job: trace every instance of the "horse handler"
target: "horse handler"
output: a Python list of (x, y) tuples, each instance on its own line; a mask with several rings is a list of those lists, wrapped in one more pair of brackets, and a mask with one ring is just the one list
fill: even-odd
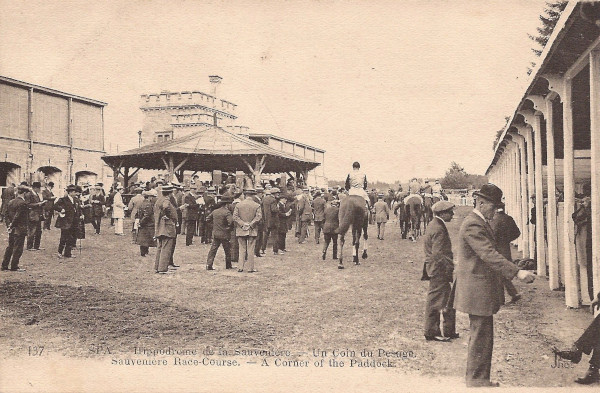
[[(424, 334), (427, 341), (447, 342), (451, 339), (460, 337), (455, 330), (455, 310), (446, 306), (451, 290), (451, 283), (453, 279), (454, 263), (451, 242), (445, 223), (452, 221), (454, 204), (446, 201), (439, 201), (432, 206), (432, 210), (435, 216), (431, 223), (427, 228), (424, 237), (424, 243), (425, 261), (421, 280), (429, 280), (429, 288), (426, 305)], [(442, 330), (440, 330), (440, 313), (444, 314)]]

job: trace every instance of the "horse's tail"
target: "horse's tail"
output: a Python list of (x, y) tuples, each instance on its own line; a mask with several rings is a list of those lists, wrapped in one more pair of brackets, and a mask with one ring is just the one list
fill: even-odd
[(351, 203), (344, 203), (346, 204), (341, 204), (339, 212), (339, 226), (337, 232), (338, 234), (343, 235), (347, 232), (349, 228), (352, 223), (351, 218), (352, 214), (351, 213)]

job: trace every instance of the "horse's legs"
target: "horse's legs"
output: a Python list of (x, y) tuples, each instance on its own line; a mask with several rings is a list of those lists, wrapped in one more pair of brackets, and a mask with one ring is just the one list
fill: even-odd
[[(363, 240), (364, 238), (363, 250), (362, 259), (367, 259), (368, 255), (367, 253), (368, 245), (368, 227), (367, 225), (363, 225)], [(359, 239), (360, 237), (360, 231), (359, 233)]]
[(355, 264), (359, 264), (358, 256), (359, 242), (359, 237), (357, 233), (360, 229), (358, 231), (353, 228), (352, 230), (353, 244), (352, 242), (353, 248), (352, 246), (353, 252), (353, 262), (355, 262)]

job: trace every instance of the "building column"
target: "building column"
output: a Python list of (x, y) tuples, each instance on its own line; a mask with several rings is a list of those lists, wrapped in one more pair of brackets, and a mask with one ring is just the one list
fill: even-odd
[(548, 195), (547, 222), (548, 253), (549, 283), (550, 290), (555, 290), (560, 288), (559, 258), (557, 233), (558, 235), (557, 214), (556, 185), (555, 162), (554, 133), (553, 104), (552, 99), (546, 99), (547, 108), (546, 113), (546, 135), (547, 157), (547, 173)]
[(524, 137), (519, 133), (512, 134), (519, 148), (519, 162), (518, 166), (520, 185), (520, 204), (521, 236), (521, 249), (523, 258), (530, 258), (529, 249), (529, 229), (528, 218), (529, 214), (527, 210), (528, 208), (528, 201), (529, 199), (527, 185), (526, 162), (526, 150)]
[(600, 291), (600, 172), (600, 69), (600, 51), (595, 50), (590, 53), (590, 96), (591, 130), (591, 200), (592, 222), (591, 226), (592, 236), (592, 261), (594, 294)]
[(530, 258), (536, 258), (535, 247), (535, 229), (534, 225), (530, 223), (530, 215), (533, 204), (531, 197), (535, 191), (534, 190), (534, 172), (533, 141), (531, 128), (529, 125), (519, 128), (519, 133), (525, 137), (527, 178), (527, 194), (528, 198), (527, 203), (526, 213), (528, 229), (528, 241), (529, 249), (528, 254)]
[(536, 114), (534, 117), (532, 126), (535, 140), (534, 143), (535, 157), (534, 170), (535, 174), (534, 178), (535, 186), (536, 224), (536, 242), (538, 275), (546, 276), (546, 265), (544, 215), (543, 185), (542, 150), (541, 125), (541, 114)]
[(578, 273), (578, 269), (577, 262), (575, 258), (574, 223), (572, 216), (575, 206), (575, 187), (574, 164), (573, 125), (572, 100), (572, 79), (564, 79), (564, 91), (562, 95), (564, 108), (563, 109), (564, 147), (564, 231), (564, 246), (565, 250), (564, 254), (565, 258), (564, 264), (565, 268), (565, 299), (567, 307), (579, 308), (580, 304)]

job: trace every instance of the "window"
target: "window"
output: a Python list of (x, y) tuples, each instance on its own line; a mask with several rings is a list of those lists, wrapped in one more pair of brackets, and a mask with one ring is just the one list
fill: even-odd
[(155, 141), (159, 143), (164, 142), (166, 142), (172, 139), (173, 139), (173, 131), (164, 131), (160, 132), (157, 132), (155, 137)]

